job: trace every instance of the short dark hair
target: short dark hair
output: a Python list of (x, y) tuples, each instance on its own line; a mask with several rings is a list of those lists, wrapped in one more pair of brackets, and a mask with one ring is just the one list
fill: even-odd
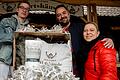
[(61, 7), (63, 7), (68, 11), (70, 10), (63, 4), (59, 4), (61, 5), (57, 5), (55, 9), (55, 12), (56, 14), (56, 10)]
[(22, 1), (18, 3), (17, 8), (19, 8), (22, 3), (26, 3), (27, 4), (31, 7), (29, 2), (27, 1)]

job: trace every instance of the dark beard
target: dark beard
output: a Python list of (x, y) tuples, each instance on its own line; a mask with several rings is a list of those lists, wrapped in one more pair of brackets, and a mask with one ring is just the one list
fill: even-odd
[(60, 25), (63, 27), (68, 25), (70, 23), (68, 22), (66, 23), (60, 22)]

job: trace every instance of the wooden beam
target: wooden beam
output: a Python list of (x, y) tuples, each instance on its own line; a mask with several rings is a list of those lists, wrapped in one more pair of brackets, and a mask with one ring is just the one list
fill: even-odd
[(8, 3), (17, 2), (26, 1), (28, 0), (0, 0), (0, 2), (4, 3)]
[(96, 4), (98, 6), (112, 6), (110, 7), (114, 6), (112, 7), (116, 6), (114, 7), (120, 7), (120, 0), (90, 0), (90, 4)]
[(112, 28), (110, 29), (115, 30), (120, 30), (120, 26), (112, 26)]
[(120, 0), (54, 0), (56, 1), (64, 3), (67, 3), (77, 5), (83, 5), (96, 4), (96, 6), (113, 6), (120, 7)]
[[(77, 5), (82, 5), (95, 4), (98, 6), (113, 6), (120, 7), (120, 0), (54, 0), (58, 2), (59, 2), (72, 4)], [(0, 0), (0, 2), (16, 2), (25, 1), (29, 1), (27, 0)]]
[(66, 3), (75, 5), (88, 4), (89, 4), (89, 0), (54, 0), (59, 2)]

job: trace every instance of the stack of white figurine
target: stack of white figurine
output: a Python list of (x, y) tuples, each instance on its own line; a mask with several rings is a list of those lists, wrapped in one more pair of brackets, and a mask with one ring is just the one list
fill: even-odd
[[(33, 25), (28, 25), (27, 27), (20, 29), (17, 30), (17, 32), (52, 32), (63, 33), (63, 28), (62, 27), (61, 25), (56, 25), (52, 26), (49, 30), (47, 27), (43, 26), (41, 29), (37, 28)], [(66, 32), (64, 32), (64, 33), (68, 33)]]
[(19, 70), (15, 70), (13, 74), (13, 78), (7, 79), (10, 80), (79, 80), (79, 78), (75, 78), (75, 76), (71, 73), (73, 72), (64, 72), (60, 70), (58, 66), (54, 66), (46, 64), (47, 65), (42, 65), (41, 67), (37, 67), (29, 68), (31, 67), (28, 68), (27, 66), (27, 68), (23, 65), (22, 65), (17, 69)]

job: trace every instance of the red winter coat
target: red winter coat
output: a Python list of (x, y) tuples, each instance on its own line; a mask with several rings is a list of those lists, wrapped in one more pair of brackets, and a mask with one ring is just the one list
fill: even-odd
[(96, 45), (92, 47), (88, 55), (88, 58), (85, 64), (85, 80), (117, 80), (117, 74), (116, 59), (116, 50), (111, 48), (105, 48), (103, 44), (105, 43), (101, 41), (99, 41), (95, 44)]

